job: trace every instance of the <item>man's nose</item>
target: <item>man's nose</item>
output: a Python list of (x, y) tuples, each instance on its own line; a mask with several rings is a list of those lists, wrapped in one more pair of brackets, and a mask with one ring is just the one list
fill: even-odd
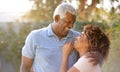
[(69, 24), (69, 29), (73, 28), (73, 24)]

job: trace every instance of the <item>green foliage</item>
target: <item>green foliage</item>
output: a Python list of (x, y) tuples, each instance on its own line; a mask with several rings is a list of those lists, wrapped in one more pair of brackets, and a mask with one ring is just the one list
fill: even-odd
[(102, 29), (100, 30), (106, 31), (106, 29), (108, 29), (107, 23), (106, 25), (104, 22), (96, 22), (92, 21), (92, 22), (87, 21), (83, 21), (81, 22), (77, 21), (75, 24), (74, 29), (80, 32), (82, 31), (84, 26), (88, 24), (93, 24), (98, 26)]
[[(39, 29), (47, 26), (50, 22), (39, 23), (37, 22), (35, 23), (8, 23), (7, 26), (7, 30), (5, 30), (1, 28), (0, 29), (0, 56), (3, 56), (4, 57), (6, 61), (11, 62), (15, 68), (15, 72), (17, 72), (19, 70), (21, 57), (21, 51), (24, 44), (26, 38), (30, 31), (34, 30), (35, 29)], [(103, 30), (104, 31), (109, 32), (109, 30), (111, 31), (110, 34), (111, 43), (111, 47), (110, 56), (108, 60), (110, 60), (104, 64), (103, 68), (103, 72), (104, 72), (108, 71), (108, 65), (110, 65), (111, 65), (114, 63), (111, 61), (116, 60), (117, 63), (118, 61), (117, 62), (118, 58), (117, 60), (116, 55), (114, 56), (114, 53), (118, 55), (120, 52), (119, 52), (120, 50), (119, 45), (120, 39), (119, 41), (120, 37), (120, 25), (116, 24), (115, 26), (109, 27), (105, 25), (108, 25), (104, 23), (94, 22), (82, 21), (84, 22), (76, 22), (74, 28), (74, 29), (78, 31), (82, 31), (83, 26), (87, 24), (95, 24), (100, 26)], [(18, 31), (17, 33), (15, 29), (14, 31), (15, 25), (17, 25), (19, 30)], [(114, 59), (112, 59), (111, 55), (112, 57), (113, 55)], [(115, 68), (116, 66), (116, 64), (114, 64)], [(117, 64), (118, 67), (119, 65), (120, 64)], [(120, 70), (118, 68), (116, 69)], [(109, 64), (107, 65), (105, 64)], [(111, 71), (113, 71), (112, 69)]]
[(109, 55), (107, 61), (105, 61), (105, 62), (102, 68), (103, 68), (103, 72), (119, 72), (120, 70), (119, 65), (120, 67), (120, 62), (119, 64), (120, 58), (119, 59), (120, 51), (120, 25), (118, 26), (107, 29), (111, 32), (109, 33), (110, 35), (110, 39), (111, 43)]
[(23, 16), (24, 19), (28, 19), (33, 21), (36, 22), (41, 22), (48, 21), (52, 21), (53, 17), (52, 19), (54, 10), (59, 3), (61, 3), (61, 0), (44, 0), (46, 1), (44, 4), (43, 0), (33, 0), (34, 4), (34, 7), (30, 12), (26, 13), (27, 14)]
[[(49, 22), (46, 22), (42, 23), (32, 23), (34, 24), (30, 23), (8, 23), (6, 24), (7, 28), (5, 31), (3, 28), (0, 28), (0, 57), (3, 57), (4, 58), (6, 62), (10, 62), (14, 67), (15, 72), (19, 72), (18, 71), (20, 67), (21, 55), (21, 51), (24, 44), (25, 40), (27, 36), (30, 32), (31, 31), (35, 29), (37, 29), (45, 27), (49, 24)], [(16, 27), (18, 28), (18, 32), (17, 29), (15, 29), (15, 25), (17, 25)]]
[[(12, 63), (15, 69), (15, 72), (18, 72), (20, 65), (21, 55), (21, 51), (24, 44), (26, 38), (30, 31), (41, 28), (46, 27), (52, 20), (53, 12), (56, 7), (60, 2), (61, 4), (61, 0), (46, 0), (46, 3), (41, 2), (44, 0), (31, 0), (34, 1), (34, 7), (31, 11), (27, 13), (22, 17), (23, 21), (26, 20), (26, 19), (31, 22), (26, 23), (10, 23), (6, 24), (6, 28), (4, 30), (3, 27), (0, 27), (0, 56), (4, 57), (5, 60)], [(111, 10), (113, 11), (107, 12), (106, 11), (102, 9), (104, 8), (99, 8), (99, 9), (94, 6), (92, 6), (96, 4), (92, 3), (91, 8), (89, 5), (87, 9), (83, 9), (83, 13), (82, 11), (79, 11), (81, 9), (78, 9), (78, 14), (76, 23), (75, 24), (74, 29), (80, 32), (81, 32), (84, 25), (91, 24), (95, 24), (99, 26), (104, 32), (108, 33), (110, 38), (111, 44), (110, 54), (107, 63), (106, 61), (103, 67), (103, 72), (118, 72), (120, 71), (119, 67), (120, 65), (119, 61), (120, 61), (119, 55), (120, 55), (120, 20), (120, 14), (115, 13), (114, 9)], [(97, 0), (93, 1), (91, 1), (97, 3)], [(83, 1), (85, 0), (81, 0), (81, 2)], [(31, 23), (32, 20), (33, 23)], [(86, 7), (81, 7), (84, 8)]]

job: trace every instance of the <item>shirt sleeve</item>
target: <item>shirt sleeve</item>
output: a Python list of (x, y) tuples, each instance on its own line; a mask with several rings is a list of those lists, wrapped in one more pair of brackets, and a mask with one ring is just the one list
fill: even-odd
[(35, 55), (35, 43), (34, 36), (34, 32), (31, 32), (27, 37), (25, 43), (25, 44), (22, 49), (22, 56), (23, 56), (33, 59)]
[(78, 59), (78, 60), (74, 65), (75, 69), (76, 68), (81, 72), (101, 72), (101, 69), (99, 64), (93, 66), (92, 63), (89, 62), (89, 58), (85, 58), (85, 56), (82, 56), (82, 57)]

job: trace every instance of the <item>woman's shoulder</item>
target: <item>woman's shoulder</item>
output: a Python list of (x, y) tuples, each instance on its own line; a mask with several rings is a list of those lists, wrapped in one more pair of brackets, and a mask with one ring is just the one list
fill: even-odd
[(81, 71), (79, 72), (101, 72), (101, 69), (99, 64), (95, 65), (93, 65), (90, 61), (89, 62), (90, 58), (88, 58), (84, 55), (85, 56), (80, 57), (76, 63), (74, 64), (74, 68), (75, 67), (79, 70)]

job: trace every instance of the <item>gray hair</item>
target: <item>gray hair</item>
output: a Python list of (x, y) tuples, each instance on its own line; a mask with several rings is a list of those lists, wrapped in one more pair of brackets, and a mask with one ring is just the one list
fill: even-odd
[(60, 18), (64, 18), (67, 12), (72, 13), (70, 14), (76, 15), (76, 10), (75, 9), (71, 4), (67, 3), (62, 3), (59, 5), (58, 6), (55, 10), (54, 12), (53, 19), (54, 19), (57, 14), (58, 16), (59, 14)]

